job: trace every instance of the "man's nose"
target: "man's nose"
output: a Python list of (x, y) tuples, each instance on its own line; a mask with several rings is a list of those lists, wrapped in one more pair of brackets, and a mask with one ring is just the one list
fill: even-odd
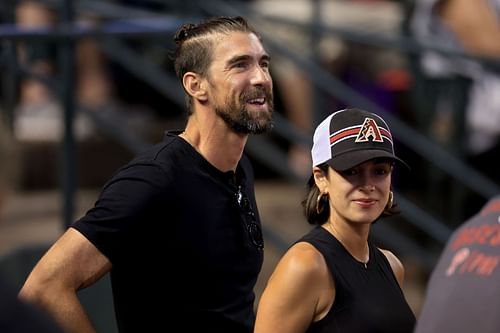
[(252, 84), (255, 85), (270, 85), (272, 80), (270, 74), (268, 70), (258, 65), (259, 66), (255, 66), (255, 68), (253, 72), (252, 80)]

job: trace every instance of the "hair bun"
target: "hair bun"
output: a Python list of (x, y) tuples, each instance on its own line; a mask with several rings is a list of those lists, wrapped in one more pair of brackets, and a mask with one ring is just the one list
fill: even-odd
[(196, 27), (195, 25), (190, 23), (191, 24), (184, 24), (178, 31), (174, 37), (174, 40), (176, 44), (180, 44), (184, 41), (188, 39), (192, 35), (191, 33)]

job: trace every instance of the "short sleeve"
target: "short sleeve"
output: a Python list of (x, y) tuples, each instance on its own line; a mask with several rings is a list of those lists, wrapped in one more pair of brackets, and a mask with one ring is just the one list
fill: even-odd
[(120, 249), (129, 244), (135, 231), (139, 228), (146, 228), (144, 224), (153, 220), (161, 201), (164, 196), (167, 180), (166, 174), (160, 166), (152, 163), (143, 163), (128, 165), (118, 172), (104, 187), (94, 206), (80, 219), (73, 223), (72, 227), (79, 231), (105, 255), (112, 263), (121, 252)]

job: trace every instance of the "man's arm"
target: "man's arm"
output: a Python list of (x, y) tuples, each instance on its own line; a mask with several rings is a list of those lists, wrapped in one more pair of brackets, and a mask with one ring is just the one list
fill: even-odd
[(37, 305), (50, 314), (64, 328), (67, 333), (96, 333), (77, 296), (77, 291), (91, 285), (97, 281), (111, 269), (111, 263), (98, 249), (79, 232), (73, 228), (69, 228), (38, 262), (28, 277), (19, 294), (20, 298)]

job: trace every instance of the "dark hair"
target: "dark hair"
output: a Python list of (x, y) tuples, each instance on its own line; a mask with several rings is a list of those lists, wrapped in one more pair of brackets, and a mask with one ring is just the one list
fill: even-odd
[[(321, 193), (314, 180), (314, 176), (311, 176), (308, 181), (307, 186), (308, 192), (302, 202), (303, 212), (309, 224), (314, 225), (322, 225), (327, 222), (330, 214), (329, 199), (329, 195), (323, 195), (319, 200), (318, 197)], [(394, 199), (391, 208), (386, 207), (379, 218), (395, 215), (400, 213), (398, 206)], [(329, 164), (324, 163), (317, 166), (326, 174), (328, 173)]]
[[(320, 195), (320, 191), (315, 182), (314, 175), (311, 175), (307, 183), (308, 193), (302, 201), (303, 212), (309, 224), (316, 225), (321, 225), (327, 222), (330, 214), (330, 211), (328, 201), (328, 196), (323, 196), (318, 201), (318, 196)], [(325, 164), (322, 164), (317, 166), (327, 175), (329, 165)]]
[[(197, 25), (193, 24), (185, 24), (179, 28), (174, 37), (176, 48), (174, 55), (174, 66), (177, 77), (182, 81), (184, 74), (191, 71), (199, 74), (205, 77), (207, 75), (209, 67), (212, 61), (213, 50), (215, 46), (216, 40), (212, 37), (217, 34), (227, 34), (231, 32), (245, 32), (252, 33), (259, 37), (255, 30), (251, 27), (243, 17), (239, 16), (230, 17), (224, 16), (221, 16), (208, 19)], [(186, 101), (188, 109), (188, 114), (192, 114), (192, 100), (190, 95), (186, 95)]]

